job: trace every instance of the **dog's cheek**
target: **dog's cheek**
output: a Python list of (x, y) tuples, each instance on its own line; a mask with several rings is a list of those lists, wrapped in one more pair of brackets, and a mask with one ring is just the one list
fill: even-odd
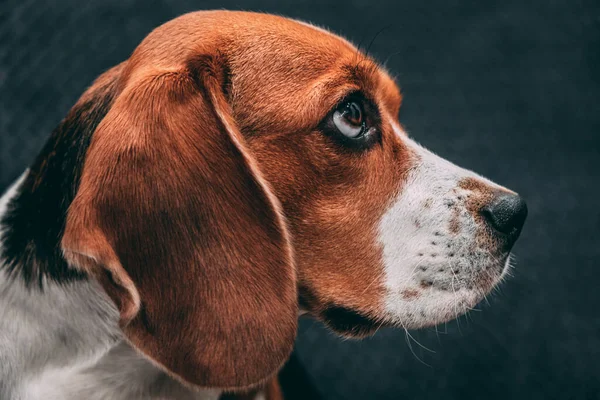
[[(336, 148), (319, 132), (304, 132), (272, 137), (255, 137), (250, 141), (252, 149), (265, 175), (281, 202), (292, 234), (298, 275), (301, 307), (330, 325), (338, 333), (361, 337), (377, 328), (376, 320), (383, 314), (383, 302), (385, 291), (382, 251), (378, 238), (377, 224), (402, 184), (402, 147), (396, 143), (374, 148), (364, 153), (348, 153)], [(358, 323), (361, 318), (345, 318), (351, 315), (332, 311), (343, 309), (352, 311), (370, 323)], [(324, 318), (324, 313), (333, 318)]]

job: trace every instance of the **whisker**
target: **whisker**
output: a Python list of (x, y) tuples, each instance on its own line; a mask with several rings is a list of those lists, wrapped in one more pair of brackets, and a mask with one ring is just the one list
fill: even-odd
[(409, 335), (408, 330), (405, 329), (405, 336), (406, 342), (411, 352), (416, 359), (421, 363), (426, 366), (431, 367), (431, 365), (430, 365), (425, 362), (418, 356), (414, 350), (409, 338), (411, 338), (410, 333)]
[[(405, 340), (411, 352), (416, 359), (423, 364), (429, 367), (431, 367), (432, 366), (428, 364), (423, 361), (415, 352), (413, 348), (409, 338), (411, 338), (414, 340), (410, 334), (408, 330), (404, 324), (401, 320), (398, 320), (398, 321), (404, 330), (405, 332)], [(418, 343), (421, 347), (426, 348), (423, 346), (415, 340), (415, 343)]]
[[(459, 318), (460, 314), (458, 311), (458, 305), (456, 302), (454, 306), (457, 324), (458, 329), (460, 334), (462, 335), (461, 327), (460, 326), (460, 322)], [(456, 295), (456, 291), (454, 285), (454, 281), (455, 277), (458, 280), (455, 273), (451, 267), (452, 278), (451, 283), (453, 294), (454, 297)]]
[(439, 336), (438, 325), (435, 325), (434, 328), (438, 342), (438, 344), (441, 343), (440, 337)]
[(435, 351), (428, 348), (422, 344), (417, 340), (406, 330), (406, 334), (418, 345), (425, 350), (435, 354), (436, 353)]
[(381, 278), (381, 275), (377, 275), (367, 286), (363, 291), (361, 295), (364, 295), (373, 284)]
[(355, 68), (357, 68), (360, 64), (362, 62), (368, 59), (370, 50), (375, 41), (380, 34), (384, 31), (392, 26), (392, 24), (388, 24), (377, 31), (370, 41), (364, 53), (364, 56), (355, 64)]
[(385, 67), (391, 58), (402, 53), (404, 51), (397, 51), (387, 56), (385, 60), (380, 64)]

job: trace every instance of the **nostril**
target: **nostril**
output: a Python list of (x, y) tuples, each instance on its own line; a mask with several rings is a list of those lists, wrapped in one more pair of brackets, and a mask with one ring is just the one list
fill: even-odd
[(503, 194), (498, 196), (489, 204), (481, 210), (483, 216), (494, 229), (502, 233), (517, 237), (523, 227), (527, 214), (527, 206), (525, 202), (520, 196), (512, 194)]

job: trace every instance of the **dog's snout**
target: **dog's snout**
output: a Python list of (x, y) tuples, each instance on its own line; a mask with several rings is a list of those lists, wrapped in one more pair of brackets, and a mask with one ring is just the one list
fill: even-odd
[(526, 203), (519, 195), (502, 193), (494, 197), (490, 203), (483, 207), (482, 213), (487, 221), (496, 231), (509, 236), (512, 241), (517, 239), (523, 226), (528, 213)]

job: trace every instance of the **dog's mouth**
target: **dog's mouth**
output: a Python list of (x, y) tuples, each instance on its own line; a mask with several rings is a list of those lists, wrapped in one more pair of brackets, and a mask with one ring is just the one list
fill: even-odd
[(362, 338), (373, 335), (382, 327), (395, 327), (405, 329), (417, 329), (435, 325), (454, 319), (471, 310), (482, 300), (510, 273), (510, 253), (493, 253), (480, 249), (460, 254), (448, 260), (438, 259), (436, 263), (431, 262), (422, 268), (417, 267), (411, 280), (400, 291), (396, 290), (388, 299), (386, 309), (374, 314), (336, 303), (328, 303), (324, 306), (317, 303), (314, 296), (307, 296), (308, 292), (305, 287), (300, 298), (301, 307), (322, 322), (335, 333), (346, 338)]
[(452, 265), (445, 267), (453, 276), (426, 278), (421, 280), (418, 289), (404, 289), (401, 294), (405, 310), (399, 319), (397, 311), (393, 317), (375, 317), (358, 310), (338, 305), (330, 305), (318, 314), (318, 318), (330, 329), (339, 335), (349, 338), (361, 338), (372, 335), (383, 327), (398, 327), (408, 329), (416, 329), (431, 326), (451, 320), (467, 312), (477, 305), (503, 278), (507, 273), (510, 263), (510, 257), (508, 253), (499, 263), (487, 266), (469, 277), (456, 270), (452, 272)]
[(348, 307), (334, 302), (326, 302), (325, 305), (320, 304), (312, 290), (302, 285), (299, 289), (300, 294), (299, 299), (301, 314), (308, 314), (319, 320), (335, 333), (346, 338), (361, 338), (373, 335), (381, 326), (389, 325), (385, 320), (356, 309), (352, 307)]
[(339, 335), (351, 338), (360, 338), (374, 334), (382, 326), (387, 325), (385, 322), (367, 315), (359, 311), (349, 308), (341, 306), (329, 306), (320, 313), (320, 318), (328, 327)]
[(435, 325), (454, 319), (471, 310), (481, 301), (509, 274), (510, 264), (510, 254), (493, 254), (483, 251), (476, 251), (447, 263), (431, 264), (424, 268), (417, 268), (413, 279), (397, 293), (389, 297), (386, 311), (392, 324), (406, 328), (416, 329)]

